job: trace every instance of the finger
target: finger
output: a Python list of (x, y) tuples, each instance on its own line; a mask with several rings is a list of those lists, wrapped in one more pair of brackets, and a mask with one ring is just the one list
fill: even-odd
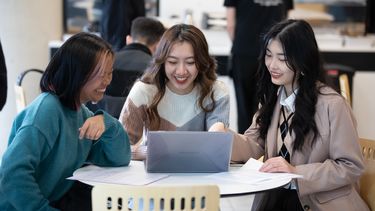
[(260, 169), (259, 170), (259, 171), (264, 172), (270, 172), (274, 166), (271, 162), (267, 162), (265, 163), (264, 163)]
[(98, 130), (96, 134), (95, 135), (94, 140), (97, 140), (101, 137), (102, 133), (101, 131), (103, 130)]
[(86, 137), (86, 135), (89, 125), (86, 121), (82, 126), (83, 127), (79, 128), (79, 139), (84, 139), (82, 138)]

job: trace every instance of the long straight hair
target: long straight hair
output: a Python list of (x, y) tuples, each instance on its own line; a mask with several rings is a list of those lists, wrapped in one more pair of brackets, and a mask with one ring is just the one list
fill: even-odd
[[(258, 82), (258, 89), (257, 94), (261, 107), (255, 122), (259, 125), (259, 132), (260, 138), (265, 139), (268, 131), (275, 106), (277, 102), (277, 93), (279, 86), (272, 83), (270, 75), (265, 64), (266, 49), (271, 40), (277, 40), (281, 43), (287, 62), (287, 66), (294, 72), (293, 85), (297, 79), (298, 91), (295, 102), (295, 112), (292, 118), (290, 128), (295, 134), (295, 138), (293, 150), (300, 150), (304, 143), (305, 137), (311, 132), (313, 136), (312, 145), (319, 134), (314, 117), (316, 110), (317, 97), (319, 93), (320, 86), (325, 83), (325, 73), (322, 66), (321, 58), (313, 30), (309, 24), (303, 20), (285, 20), (273, 26), (265, 35), (263, 39), (263, 44), (259, 59), (260, 66), (257, 72)], [(319, 81), (323, 83), (316, 83)]]

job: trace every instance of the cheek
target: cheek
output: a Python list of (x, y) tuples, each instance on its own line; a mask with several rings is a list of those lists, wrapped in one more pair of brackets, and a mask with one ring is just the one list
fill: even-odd
[(197, 67), (194, 65), (192, 66), (188, 66), (187, 69), (189, 70), (190, 74), (196, 76), (198, 73)]
[(271, 59), (265, 59), (264, 62), (265, 62), (265, 66), (268, 68), (269, 68), (270, 60)]
[(171, 73), (172, 71), (173, 73), (173, 69), (171, 65), (165, 64), (164, 67), (165, 71), (167, 75)]

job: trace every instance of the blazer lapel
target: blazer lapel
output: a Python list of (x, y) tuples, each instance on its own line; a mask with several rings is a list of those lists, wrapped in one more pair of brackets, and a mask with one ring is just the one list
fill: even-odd
[(281, 107), (279, 103), (279, 97), (278, 99), (275, 106), (272, 119), (271, 122), (267, 135), (265, 146), (267, 146), (266, 150), (265, 155), (267, 155), (266, 159), (271, 158), (269, 157), (274, 157), (278, 155), (277, 148), (277, 144), (278, 126), (280, 114), (280, 111)]

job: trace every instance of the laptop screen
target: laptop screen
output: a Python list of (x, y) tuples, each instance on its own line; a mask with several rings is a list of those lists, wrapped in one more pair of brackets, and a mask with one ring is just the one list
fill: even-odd
[(148, 142), (146, 164), (146, 168), (148, 172), (183, 173), (192, 173), (219, 172), (228, 171), (231, 156), (233, 135), (230, 133), (198, 131), (150, 131), (147, 138)]

